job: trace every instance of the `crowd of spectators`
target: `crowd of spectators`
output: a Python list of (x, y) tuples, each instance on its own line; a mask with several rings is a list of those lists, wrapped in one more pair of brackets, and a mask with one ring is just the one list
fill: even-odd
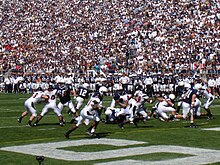
[(107, 73), (113, 73), (125, 69), (136, 73), (166, 71), (176, 73), (190, 70), (202, 74), (206, 72), (218, 74), (220, 69), (220, 4), (218, 0), (130, 0), (123, 1), (119, 0), (19, 0), (8, 1), (3, 0), (0, 5), (1, 11), (1, 30), (0, 34), (1, 38), (0, 51), (0, 70), (3, 73), (11, 69), (20, 71), (24, 73), (52, 73), (71, 73), (90, 69), (101, 70)]

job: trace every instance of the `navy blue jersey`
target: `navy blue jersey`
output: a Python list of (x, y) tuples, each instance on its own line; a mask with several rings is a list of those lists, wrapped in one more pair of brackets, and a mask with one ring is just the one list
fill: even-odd
[(160, 76), (157, 77), (157, 82), (158, 84), (162, 84), (162, 77)]
[(176, 90), (176, 94), (175, 95), (180, 98), (180, 96), (181, 98), (184, 92), (184, 87), (182, 86), (177, 86)]
[(97, 98), (101, 99), (99, 100), (101, 101), (103, 100), (103, 96), (98, 92), (95, 92), (92, 96), (92, 97)]
[(83, 87), (79, 87), (77, 93), (78, 96), (84, 98), (82, 99), (88, 98), (89, 92), (89, 90)]
[(186, 93), (185, 94), (185, 99), (183, 101), (187, 103), (191, 104), (192, 100), (192, 98), (194, 94), (197, 95), (197, 90), (193, 89), (188, 89)]
[(170, 82), (170, 80), (168, 76), (165, 76), (164, 79), (164, 84), (169, 84)]
[(157, 84), (158, 82), (158, 77), (157, 76), (153, 76), (152, 78), (153, 80), (153, 84)]
[(119, 83), (119, 77), (114, 77), (113, 80), (114, 78), (114, 83), (117, 83), (115, 84)]
[(113, 98), (115, 100), (119, 100), (120, 98), (120, 96), (118, 92), (115, 92)]
[(177, 81), (176, 80), (174, 77), (169, 77), (170, 79), (170, 84), (176, 84)]
[(71, 93), (71, 89), (67, 86), (63, 86), (65, 87), (59, 87), (58, 90), (57, 94), (58, 92), (58, 96), (59, 98), (61, 103), (64, 104), (69, 101), (71, 100), (71, 95), (70, 97)]

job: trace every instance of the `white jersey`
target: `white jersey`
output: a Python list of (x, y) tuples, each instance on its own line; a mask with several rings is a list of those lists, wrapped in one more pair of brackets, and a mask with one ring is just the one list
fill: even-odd
[(211, 97), (215, 97), (211, 94), (213, 93), (211, 93), (206, 90), (208, 89), (204, 90), (203, 94), (206, 99), (210, 99)]
[(35, 107), (34, 108), (34, 103), (36, 103), (40, 101), (42, 96), (43, 94), (44, 96), (44, 92), (40, 91), (35, 91), (37, 92), (34, 92), (32, 96), (25, 101), (24, 105), (27, 111), (28, 112), (29, 112), (34, 116), (36, 117), (37, 115), (37, 111)]
[(168, 102), (166, 101), (169, 101), (164, 99), (163, 101), (159, 102), (157, 109), (160, 116), (162, 116), (162, 118), (168, 120), (167, 112), (172, 112), (176, 110), (172, 107), (170, 106), (169, 106)]
[(128, 84), (130, 80), (130, 78), (126, 76), (124, 76), (120, 78), (119, 81), (120, 82), (123, 84)]
[(209, 79), (208, 82), (208, 86), (211, 87), (215, 87), (216, 86), (216, 82), (215, 79)]
[(54, 113), (56, 113), (57, 116), (62, 116), (61, 111), (56, 104), (57, 94), (57, 89), (55, 89), (51, 91), (47, 90), (43, 93), (47, 96), (48, 96), (48, 100), (47, 100), (48, 102), (47, 103), (42, 110), (41, 114), (39, 115), (43, 116), (50, 110), (48, 109), (53, 109)]
[(153, 83), (153, 79), (151, 77), (147, 77), (144, 81), (145, 85), (152, 85)]
[(205, 99), (203, 107), (206, 109), (208, 109), (211, 105), (213, 102), (215, 98), (213, 94), (210, 92), (208, 88), (207, 88), (203, 91), (203, 95)]
[(165, 100), (163, 100), (163, 101), (159, 103), (158, 107), (167, 107), (168, 106), (168, 102)]
[(141, 106), (146, 100), (147, 99), (149, 98), (147, 95), (142, 92), (142, 91), (139, 90), (135, 92), (134, 96), (137, 96), (135, 98), (136, 102), (136, 106)]
[(30, 102), (35, 103), (40, 101), (42, 96), (42, 95), (45, 93), (41, 91), (38, 91), (34, 92), (32, 96), (28, 99), (26, 101)]
[(53, 89), (55, 90), (49, 91), (47, 90), (43, 93), (48, 96), (48, 103), (55, 103), (56, 105), (57, 93), (57, 89)]

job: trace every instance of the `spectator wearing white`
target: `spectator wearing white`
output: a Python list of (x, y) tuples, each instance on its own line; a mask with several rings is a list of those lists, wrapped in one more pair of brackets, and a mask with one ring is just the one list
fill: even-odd
[(214, 96), (215, 94), (216, 81), (213, 76), (211, 76), (208, 78), (208, 83), (207, 81), (208, 84), (208, 86), (211, 90), (211, 92)]
[(11, 81), (9, 77), (7, 77), (4, 79), (5, 87), (5, 93), (11, 93), (12, 92), (10, 88), (11, 84)]
[(98, 91), (101, 86), (102, 86), (104, 78), (100, 73), (98, 73), (95, 78), (95, 90)]
[(25, 80), (21, 81), (19, 83), (19, 92), (22, 93), (27, 93), (27, 84)]
[(122, 77), (119, 78), (119, 85), (121, 85), (123, 90), (124, 91), (128, 91), (128, 85), (130, 81), (130, 79), (126, 74), (125, 72), (122, 72)]
[(144, 81), (146, 92), (146, 94), (150, 97), (152, 97), (153, 91), (153, 79), (152, 78), (148, 73)]

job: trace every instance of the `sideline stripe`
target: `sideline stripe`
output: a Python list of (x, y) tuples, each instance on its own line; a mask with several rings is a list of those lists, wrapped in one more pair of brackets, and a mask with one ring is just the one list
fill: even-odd
[(220, 127), (215, 127), (217, 128), (204, 128), (200, 130), (213, 131), (220, 131)]
[(56, 128), (46, 128), (44, 129), (37, 129), (41, 131), (51, 130), (58, 129)]
[(26, 98), (17, 98), (23, 100), (28, 99), (28, 97)]
[(24, 127), (28, 127), (26, 125), (22, 125), (20, 126), (4, 126), (0, 127), (0, 129), (11, 128), (15, 128)]
[(17, 110), (9, 109), (0, 109), (1, 114), (2, 113), (4, 113), (7, 112), (5, 113), (10, 112), (21, 112), (21, 110)]

